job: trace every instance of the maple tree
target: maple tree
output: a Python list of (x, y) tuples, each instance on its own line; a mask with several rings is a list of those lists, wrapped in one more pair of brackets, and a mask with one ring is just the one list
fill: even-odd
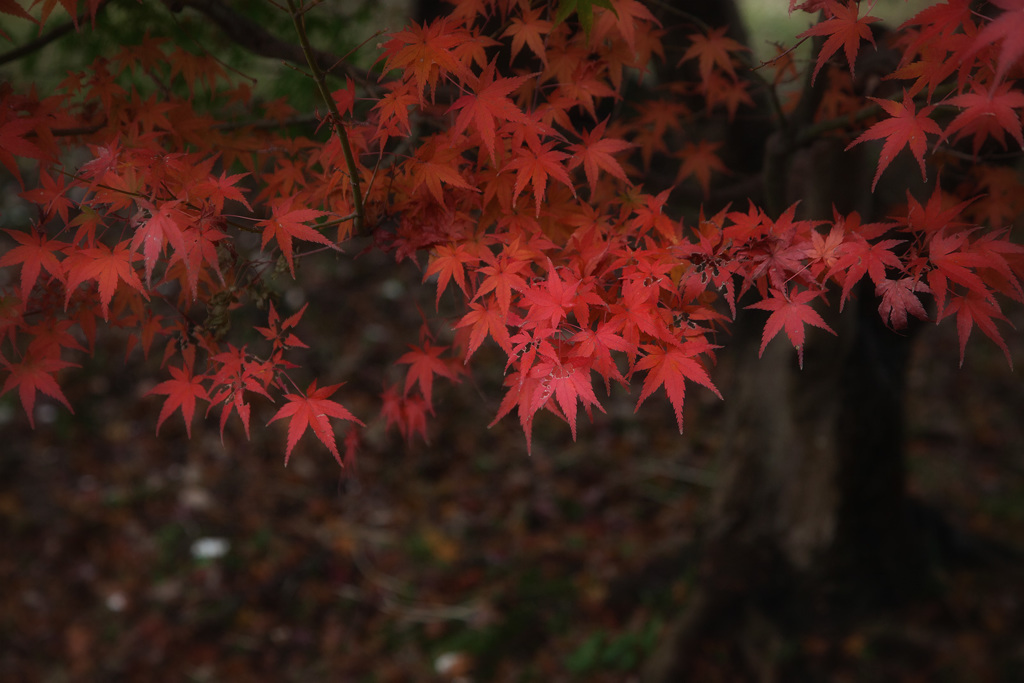
[[(263, 345), (234, 339), (228, 326), (232, 310), (266, 302), (271, 271), (302, 281), (303, 262), (324, 252), (347, 253), (356, 238), (421, 265), (425, 280), (461, 312), (445, 322), (437, 320), (397, 363), (408, 368), (404, 385), (382, 387), (380, 417), (407, 437), (424, 436), (436, 377), (457, 382), (488, 339), (506, 355), (505, 391), (496, 420), (514, 411), (530, 445), (532, 424), (542, 410), (565, 420), (575, 436), (578, 410), (603, 409), (595, 384), (641, 385), (637, 408), (658, 391), (669, 400), (681, 431), (686, 382), (719, 392), (709, 375), (738, 308), (767, 312), (760, 352), (783, 330), (803, 361), (807, 325), (833, 331), (819, 311), (831, 300), (843, 308), (860, 283), (871, 283), (886, 324), (902, 329), (910, 318), (956, 319), (962, 354), (975, 327), (1003, 350), (1004, 301), (1024, 302), (1024, 252), (1009, 230), (1020, 182), (1005, 160), (1021, 145), (1022, 2), (998, 0), (989, 14), (976, 12), (968, 0), (934, 3), (886, 39), (902, 53), (898, 66), (885, 76), (893, 95), (876, 96), (852, 90), (858, 56), (876, 43), (864, 5), (846, 0), (790, 3), (790, 9), (821, 13), (800, 39), (818, 41), (807, 88), (799, 89), (787, 52), (767, 64), (754, 64), (746, 47), (717, 28), (691, 22), (680, 65), (693, 64), (693, 80), (646, 88), (664, 51), (661, 20), (638, 0), (480, 0), (456, 3), (451, 15), (406, 28), (383, 39), (374, 69), (324, 61), (308, 38), (306, 21), (318, 8), (291, 0), (286, 6), (320, 101), (319, 126), (307, 136), (287, 102), (259, 100), (250, 82), (207, 52), (194, 53), (151, 36), (117, 46), (46, 93), (20, 82), (0, 85), (0, 160), (35, 211), (34, 219), (5, 228), (10, 244), (0, 256), (0, 358), (3, 393), (16, 391), (31, 422), (38, 392), (69, 406), (59, 379), (108, 329), (130, 333), (129, 350), (158, 351), (167, 378), (149, 392), (165, 398), (156, 428), (179, 411), (189, 430), (199, 404), (219, 415), (222, 434), (234, 412), (248, 435), (253, 400), (284, 402), (270, 421), (289, 418), (288, 455), (308, 428), (340, 460), (331, 417), (356, 429), (374, 416), (349, 413), (334, 378), (315, 378), (301, 391), (290, 352), (305, 345), (294, 333), (306, 307), (283, 320), (271, 305)], [(835, 136), (851, 147), (883, 141), (871, 188), (890, 182), (892, 160), (909, 153), (932, 184), (928, 197), (910, 196), (884, 220), (866, 223), (856, 211), (812, 220), (770, 193), (761, 204), (714, 205), (712, 190), (735, 181), (715, 139), (686, 139), (686, 127), (711, 118), (734, 119), (761, 98), (776, 101), (774, 127), (787, 133), (816, 87), (819, 100), (800, 135)], [(3, 0), (0, 11), (18, 21), (50, 26), (56, 5)], [(89, 2), (74, 24), (85, 33), (104, 21), (99, 2)], [(673, 160), (679, 170), (666, 187), (655, 187), (651, 168)], [(708, 202), (714, 213), (687, 214), (673, 194)], [(60, 0), (64, 11), (77, 18), (78, 0)], [(354, 453), (358, 432), (345, 438)]]
[[(738, 406), (741, 427), (725, 441), (736, 464), (719, 490), (722, 532), (740, 538), (736, 555), (712, 541), (701, 579), (713, 588), (692, 603), (714, 615), (730, 614), (735, 587), (775, 576), (752, 541), (774, 534), (771, 552), (799, 570), (813, 565), (821, 546), (872, 546), (848, 566), (850, 575), (882, 577), (879, 558), (910, 546), (895, 502), (903, 493), (896, 434), (875, 418), (899, 419), (899, 371), (835, 365), (831, 340), (851, 338), (851, 311), (906, 340), (924, 319), (954, 326), (962, 365), (976, 328), (1012, 364), (1005, 306), (1024, 302), (1024, 247), (1020, 246), (1024, 1), (936, 1), (893, 30), (874, 3), (846, 0), (789, 1), (789, 11), (813, 13), (816, 23), (762, 64), (734, 26), (690, 14), (686, 3), (628, 0), (461, 0), (443, 13), (343, 53), (316, 24), (331, 3), (286, 0), (227, 5), (216, 0), (180, 0), (157, 11), (203, 13), (238, 49), (289, 62), (288, 80), (305, 94), (279, 98), (214, 45), (140, 31), (129, 41), (106, 40), (109, 2), (0, 0), (11, 79), (0, 82), (0, 160), (19, 198), (6, 204), (0, 244), (0, 394), (20, 403), (33, 427), (40, 400), (75, 409), (67, 377), (102, 345), (147, 359), (155, 378), (145, 400), (159, 407), (154, 430), (216, 416), (220, 433), (282, 427), (286, 465), (300, 444), (321, 444), (344, 467), (355, 460), (365, 427), (380, 424), (409, 441), (427, 438), (431, 421), (445, 418), (440, 388), (498, 364), (503, 377), (493, 420), (517, 419), (529, 450), (538, 420), (563, 420), (574, 439), (618, 386), (635, 392), (629, 406), (663, 411), (682, 433), (688, 387)], [(374, 249), (419, 269), (425, 290), (423, 324), (369, 400), (349, 377), (319, 374), (304, 349), (331, 347), (332, 339), (308, 337), (310, 317), (327, 315), (310, 295), (318, 265), (357, 257)], [(51, 79), (29, 79), (18, 62), (71, 31), (97, 37), (102, 53)], [(832, 150), (826, 165), (863, 174), (854, 199), (825, 184), (825, 197), (810, 197), (822, 171), (799, 166), (818, 149)], [(730, 386), (716, 365), (731, 352), (739, 369)], [(789, 403), (818, 380), (832, 385), (802, 394), (819, 412)], [(856, 384), (875, 372), (889, 395)], [(278, 18), (269, 30), (246, 15)], [(836, 456), (820, 444), (843, 440)]]

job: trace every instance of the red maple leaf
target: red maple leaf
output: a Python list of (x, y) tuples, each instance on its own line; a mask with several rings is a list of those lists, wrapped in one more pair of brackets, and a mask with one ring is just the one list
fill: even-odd
[(470, 310), (454, 327), (459, 328), (472, 326), (465, 361), (466, 362), (480, 346), (489, 334), (507, 354), (511, 354), (512, 345), (506, 324), (506, 316), (493, 303), (493, 299), (488, 298), (485, 305), (475, 302), (470, 304)]
[(832, 16), (826, 20), (816, 24), (796, 37), (801, 38), (812, 36), (829, 36), (820, 49), (815, 68), (812, 75), (812, 85), (820, 70), (839, 49), (843, 47), (852, 75), (861, 40), (867, 40), (874, 45), (874, 41), (869, 24), (880, 20), (875, 16), (867, 16), (858, 18), (859, 4), (853, 1), (843, 5), (830, 1), (827, 6)]
[(472, 74), (460, 61), (454, 50), (467, 42), (469, 35), (458, 23), (448, 18), (441, 18), (427, 25), (420, 26), (414, 25), (394, 35), (383, 46), (383, 54), (387, 58), (384, 68), (385, 73), (393, 69), (402, 69), (414, 81), (419, 99), (423, 103), (423, 90), (430, 86), (432, 100), (439, 78), (449, 73), (457, 75), (461, 79), (471, 78)]
[[(151, 276), (157, 260), (165, 244), (169, 243), (178, 255), (183, 255), (187, 250), (181, 226), (186, 225), (191, 221), (178, 207), (182, 201), (176, 200), (164, 202), (158, 207), (145, 200), (140, 200), (140, 205), (149, 212), (148, 218), (144, 219), (136, 230), (131, 242), (132, 249), (141, 250), (144, 260), (147, 286), (151, 286)], [(183, 261), (188, 269), (189, 261)]]
[(516, 16), (512, 18), (509, 26), (502, 35), (502, 37), (512, 36), (511, 50), (509, 58), (511, 62), (525, 45), (546, 65), (547, 63), (546, 49), (543, 36), (551, 32), (553, 25), (550, 21), (541, 19), (542, 11), (539, 7), (538, 9), (524, 9), (521, 17)]
[(596, 185), (599, 173), (602, 169), (624, 182), (629, 182), (626, 174), (619, 162), (615, 159), (614, 154), (632, 148), (634, 144), (619, 139), (603, 137), (607, 123), (607, 119), (596, 125), (591, 131), (582, 131), (581, 136), (581, 142), (567, 147), (573, 154), (568, 166), (570, 170), (582, 164), (585, 172), (592, 196), (596, 191)]
[(419, 395), (408, 396), (396, 390), (394, 386), (388, 386), (381, 396), (381, 415), (385, 420), (386, 429), (396, 428), (405, 440), (409, 442), (418, 434), (426, 443), (427, 439), (427, 418), (430, 412), (430, 408), (423, 397)]
[(727, 26), (709, 30), (707, 34), (692, 34), (687, 36), (691, 43), (678, 64), (694, 59), (698, 59), (698, 69), (703, 82), (708, 82), (715, 66), (735, 77), (735, 70), (732, 60), (731, 52), (750, 51), (747, 47), (735, 40), (726, 36)]
[(410, 108), (416, 105), (419, 101), (410, 84), (404, 81), (400, 81), (384, 84), (387, 91), (373, 107), (380, 112), (376, 133), (379, 139), (382, 153), (389, 137), (393, 136), (400, 137), (409, 135), (411, 131), (411, 125), (409, 115)]
[(577, 410), (577, 401), (582, 402), (589, 414), (592, 405), (604, 412), (594, 393), (590, 377), (590, 370), (585, 359), (579, 359), (575, 362), (563, 363), (556, 360), (546, 360), (534, 366), (531, 370), (530, 375), (539, 380), (533, 391), (531, 399), (532, 410), (535, 412), (546, 405), (553, 398), (566, 421), (570, 426), (572, 437), (576, 440)]
[(207, 276), (203, 269), (204, 262), (218, 277), (222, 285), (226, 283), (220, 268), (220, 256), (218, 252), (218, 243), (228, 238), (228, 235), (215, 227), (216, 221), (201, 219), (184, 228), (182, 235), (185, 245), (185, 252), (174, 252), (168, 259), (167, 269), (169, 277), (174, 275), (176, 265), (181, 264), (185, 271), (185, 279), (194, 300), (197, 296), (200, 276)]
[(263, 229), (262, 244), (264, 248), (272, 239), (276, 240), (294, 278), (295, 273), (294, 268), (292, 238), (314, 242), (338, 251), (337, 246), (324, 235), (306, 223), (326, 214), (322, 211), (311, 209), (292, 209), (293, 199), (289, 197), (273, 205), (271, 218), (257, 223), (256, 227)]
[(548, 267), (549, 271), (548, 278), (541, 283), (536, 283), (523, 291), (523, 298), (531, 304), (526, 319), (539, 323), (545, 323), (552, 328), (556, 328), (572, 308), (576, 298), (576, 294), (579, 283), (563, 280), (549, 260)]
[(575, 197), (575, 189), (566, 168), (561, 162), (570, 155), (553, 149), (554, 141), (537, 146), (531, 143), (527, 148), (520, 148), (518, 156), (506, 166), (506, 170), (517, 170), (517, 174), (513, 196), (513, 204), (528, 184), (532, 184), (535, 198), (536, 216), (540, 216), (540, 209), (545, 197), (546, 188), (549, 176), (561, 182), (571, 189)]
[(803, 368), (803, 349), (805, 341), (805, 324), (809, 324), (836, 334), (812, 307), (809, 302), (818, 297), (820, 292), (806, 289), (791, 296), (772, 288), (771, 297), (745, 307), (771, 311), (763, 333), (759, 356), (763, 354), (768, 343), (783, 329), (798, 352), (799, 366)]
[(123, 240), (112, 250), (101, 242), (97, 247), (79, 250), (70, 255), (64, 262), (67, 272), (66, 294), (65, 307), (67, 307), (72, 295), (80, 284), (88, 280), (97, 280), (103, 317), (106, 322), (109, 316), (109, 305), (120, 282), (124, 282), (144, 296), (148, 300), (149, 296), (143, 284), (136, 273), (132, 262), (138, 257), (129, 247), (129, 240)]
[(799, 0), (790, 0), (789, 7), (789, 12), (791, 13), (795, 10), (801, 10), (809, 13), (817, 11), (831, 4), (835, 0), (807, 0), (803, 2)]
[(572, 355), (588, 359), (593, 369), (605, 378), (606, 390), (610, 391), (610, 380), (614, 379), (624, 385), (628, 384), (611, 355), (612, 350), (623, 352), (633, 358), (637, 353), (637, 347), (626, 340), (620, 335), (616, 333), (617, 327), (614, 323), (606, 322), (599, 324), (596, 330), (587, 327), (575, 335), (570, 340), (576, 343)]
[(342, 405), (328, 399), (342, 384), (338, 384), (317, 388), (317, 381), (313, 380), (307, 389), (305, 395), (289, 393), (284, 397), (288, 402), (266, 424), (285, 418), (291, 418), (288, 429), (285, 465), (287, 464), (293, 449), (307, 428), (311, 428), (315, 436), (328, 448), (339, 464), (343, 465), (336, 443), (333, 429), (328, 418), (332, 417), (364, 426), (364, 424)]
[(678, 151), (677, 156), (683, 160), (675, 179), (676, 185), (691, 176), (695, 177), (702, 189), (705, 199), (708, 195), (710, 190), (710, 180), (712, 171), (727, 172), (727, 168), (716, 153), (721, 144), (701, 139), (697, 144), (687, 143)]
[(950, 229), (955, 232), (967, 225), (961, 220), (963, 211), (970, 205), (973, 200), (969, 200), (954, 204), (950, 203), (956, 199), (944, 192), (938, 185), (928, 200), (923, 206), (908, 190), (907, 195), (907, 214), (905, 218), (899, 220), (900, 224), (905, 224), (907, 230), (918, 232), (928, 235)]
[(866, 273), (877, 287), (886, 277), (886, 267), (899, 269), (902, 264), (899, 258), (890, 250), (905, 240), (884, 240), (876, 243), (872, 243), (855, 233), (841, 245), (838, 251), (839, 256), (829, 274), (845, 271), (840, 306), (841, 311), (855, 284), (856, 285)]
[(1005, 148), (1006, 146), (1004, 132), (1008, 132), (1020, 146), (1024, 147), (1020, 116), (1015, 110), (1024, 107), (1024, 93), (1017, 90), (1011, 90), (1010, 84), (1004, 83), (991, 90), (986, 91), (976, 85), (973, 93), (965, 93), (951, 98), (945, 103), (960, 107), (964, 110), (948, 125), (939, 143), (955, 133), (958, 139), (968, 132), (974, 132), (973, 150), (976, 155), (984, 142), (989, 136), (995, 139)]
[(290, 331), (298, 325), (308, 306), (308, 302), (297, 312), (282, 321), (271, 300), (268, 318), (268, 327), (256, 327), (255, 330), (259, 332), (267, 339), (274, 343), (275, 348), (310, 348)]
[(530, 266), (529, 262), (507, 255), (514, 253), (516, 249), (508, 248), (507, 253), (496, 257), (486, 250), (482, 253), (484, 260), (491, 264), (478, 270), (484, 277), (473, 299), (474, 301), (486, 294), (492, 292), (503, 315), (508, 316), (511, 300), (511, 294), (513, 290), (521, 292), (527, 288), (526, 280), (520, 273), (528, 270)]
[(692, 340), (681, 346), (671, 346), (667, 348), (659, 345), (643, 345), (646, 355), (635, 364), (631, 373), (640, 370), (648, 370), (635, 411), (658, 387), (663, 387), (674, 409), (680, 433), (683, 433), (683, 406), (685, 395), (685, 380), (688, 379), (708, 388), (721, 398), (721, 394), (713, 383), (705, 368), (695, 357), (714, 348), (705, 341)]
[(422, 394), (428, 405), (432, 405), (432, 384), (434, 374), (441, 376), (457, 382), (457, 376), (448, 363), (440, 358), (440, 354), (448, 349), (448, 346), (435, 346), (428, 341), (421, 347), (410, 345), (411, 351), (404, 354), (398, 359), (397, 363), (410, 365), (406, 378), (404, 391), (407, 395), (413, 386), (418, 383)]
[(966, 345), (975, 323), (1002, 350), (1010, 368), (1013, 368), (1012, 356), (995, 323), (996, 319), (1009, 322), (1007, 318), (1003, 315), (995, 298), (970, 290), (965, 295), (951, 297), (950, 303), (940, 316), (940, 320), (953, 312), (957, 312), (957, 327), (960, 346), (960, 365), (963, 365)]
[(29, 294), (36, 284), (40, 271), (44, 269), (57, 280), (62, 280), (64, 275), (63, 267), (55, 255), (69, 244), (56, 240), (51, 240), (44, 234), (34, 229), (29, 232), (9, 229), (5, 230), (19, 245), (0, 256), (0, 267), (21, 264), (21, 276), (20, 280), (22, 301), (28, 301)]
[(445, 194), (441, 183), (458, 188), (475, 192), (480, 191), (468, 183), (459, 171), (459, 165), (462, 160), (461, 154), (457, 148), (445, 145), (441, 139), (435, 139), (419, 149), (411, 173), (413, 191), (423, 185), (440, 205), (445, 205)]
[(876, 293), (882, 298), (878, 309), (883, 320), (896, 329), (902, 329), (906, 327), (909, 313), (922, 320), (928, 317), (925, 309), (915, 291), (930, 292), (929, 288), (924, 283), (908, 277), (897, 280), (884, 279), (876, 285)]
[(24, 19), (35, 23), (39, 23), (38, 20), (33, 17), (22, 8), (16, 0), (0, 0), (0, 12)]
[(250, 420), (251, 406), (245, 399), (245, 391), (256, 393), (273, 400), (266, 388), (273, 377), (275, 369), (271, 363), (261, 361), (250, 356), (245, 350), (229, 345), (228, 351), (213, 355), (210, 361), (221, 366), (212, 377), (214, 389), (207, 415), (214, 405), (221, 405), (220, 430), (222, 440), (227, 421), (233, 411), (237, 413), (243, 425), (247, 439), (250, 435)]
[(892, 117), (875, 124), (846, 147), (847, 150), (868, 140), (885, 139), (872, 186), (873, 192), (882, 173), (896, 155), (904, 146), (908, 146), (918, 162), (923, 179), (927, 180), (924, 159), (924, 155), (927, 149), (927, 133), (941, 134), (941, 127), (927, 116), (934, 110), (934, 106), (925, 106), (918, 112), (909, 93), (904, 92), (903, 103), (870, 97)]
[(20, 195), (30, 201), (44, 207), (44, 215), (48, 218), (56, 214), (65, 225), (69, 222), (68, 209), (78, 204), (66, 195), (68, 189), (65, 183), (64, 176), (58, 174), (55, 178), (45, 171), (40, 171), (39, 180), (42, 186), (24, 192)]
[(902, 62), (904, 65), (921, 50), (933, 45), (942, 46), (950, 35), (962, 30), (970, 20), (972, 11), (970, 5), (972, 0), (948, 0), (943, 3), (935, 3), (923, 9), (899, 27), (901, 33), (911, 26), (920, 26), (916, 33), (906, 32), (908, 39)]
[(21, 177), (15, 156), (37, 159), (45, 159), (46, 154), (37, 146), (24, 137), (35, 129), (40, 122), (33, 118), (24, 118), (12, 117), (5, 121), (0, 120), (0, 161), (21, 184)]
[(192, 375), (191, 367), (186, 366), (181, 368), (173, 367), (168, 368), (173, 379), (161, 382), (148, 391), (145, 395), (156, 394), (168, 395), (159, 415), (156, 430), (158, 435), (162, 423), (177, 409), (181, 410), (186, 426), (187, 435), (191, 439), (191, 423), (195, 410), (197, 399), (210, 400), (208, 393), (202, 383), (207, 378), (202, 375)]
[(948, 314), (944, 309), (946, 296), (948, 289), (948, 281), (952, 281), (983, 297), (995, 300), (985, 284), (975, 269), (988, 265), (984, 255), (969, 251), (968, 233), (964, 232), (949, 234), (941, 232), (931, 238), (928, 247), (928, 259), (935, 267), (927, 273), (928, 282), (936, 299), (940, 312), (939, 319)]
[(495, 120), (528, 123), (529, 119), (523, 113), (507, 96), (528, 80), (526, 76), (495, 79), (495, 65), (492, 61), (471, 87), (475, 93), (462, 96), (451, 105), (449, 112), (461, 110), (451, 131), (452, 136), (459, 135), (472, 123), (493, 163), (495, 159), (495, 137), (496, 131)]
[(429, 264), (424, 274), (424, 281), (436, 274), (438, 279), (435, 306), (439, 306), (441, 296), (449, 282), (453, 279), (466, 296), (469, 296), (465, 275), (465, 266), (477, 264), (480, 259), (469, 245), (463, 244), (456, 245), (440, 245), (434, 248)]
[(206, 181), (198, 184), (193, 191), (206, 199), (218, 214), (222, 212), (225, 200), (237, 201), (251, 211), (252, 208), (240, 188), (236, 186), (239, 181), (249, 175), (249, 173), (234, 174), (229, 176), (226, 172), (222, 172), (219, 177), (209, 176)]
[(30, 354), (18, 363), (11, 363), (0, 353), (0, 362), (9, 373), (0, 392), (0, 396), (17, 387), (22, 405), (28, 417), (30, 425), (34, 430), (34, 408), (37, 391), (60, 401), (73, 415), (74, 411), (53, 376), (57, 371), (69, 367), (79, 367), (75, 364), (47, 355), (38, 356)]
[(994, 82), (999, 83), (1009, 68), (1018, 62), (1024, 54), (1024, 0), (990, 0), (994, 4), (1004, 10), (989, 23), (977, 34), (971, 53), (990, 45), (1002, 40)]

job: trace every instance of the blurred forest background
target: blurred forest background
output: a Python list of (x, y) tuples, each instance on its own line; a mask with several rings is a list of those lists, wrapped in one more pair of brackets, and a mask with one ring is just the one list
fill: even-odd
[[(720, 469), (721, 404), (707, 392), (694, 392), (687, 405), (687, 434), (679, 437), (667, 402), (653, 401), (634, 416), (634, 399), (620, 390), (573, 444), (565, 426), (549, 416), (537, 421), (532, 458), (514, 418), (487, 429), (500, 401), (501, 358), (471, 381), (435, 388), (438, 417), (429, 426), (429, 442), (409, 445), (372, 423), (356, 466), (342, 470), (308, 434), (283, 468), (284, 428), (254, 429), (252, 442), (230, 427), (222, 443), (213, 422), (196, 423), (192, 441), (177, 416), (153, 434), (161, 400), (143, 397), (156, 378), (156, 360), (125, 355), (114, 338), (64, 381), (75, 415), (41, 397), (32, 432), (13, 394), (0, 398), (0, 528), (4, 549), (0, 562), (0, 679), (12, 681), (587, 681), (629, 681), (654, 646), (664, 624), (686, 604), (699, 558), (702, 523)], [(821, 681), (1024, 681), (1024, 459), (1024, 311), (1007, 308), (1018, 331), (1007, 334), (1016, 373), (992, 344), (972, 342), (961, 370), (954, 326), (931, 326), (917, 337), (907, 396), (911, 492), (944, 520), (936, 564), (926, 597), (868, 617), (850, 615), (813, 637), (787, 643), (785, 657), (802, 658)], [(347, 379), (343, 401), (359, 416), (371, 414), (374, 397), (434, 305), (417, 267), (378, 253), (309, 263), (304, 290), (281, 288), (288, 309), (311, 303), (297, 335), (313, 346), (311, 365), (329, 382)], [(170, 14), (158, 4), (115, 3), (109, 27), (69, 37), (31, 58), (0, 66), (0, 78), (20, 83), (64, 75), (60, 63), (84, 64), (109, 41), (131, 41), (145, 29), (223, 46), (199, 15)], [(323, 9), (344, 21), (326, 22), (311, 38), (338, 48), (371, 39), (358, 57), (372, 62), (377, 3), (327, 3)], [(312, 88), (293, 71), (238, 51), (242, 71), (259, 74), (268, 98), (284, 96), (300, 111), (313, 110)], [(786, 16), (784, 0), (747, 0), (748, 24), (784, 41), (804, 28)], [(0, 198), (4, 227), (29, 219), (12, 178), (1, 179)], [(712, 647), (694, 673), (694, 681), (731, 680), (732, 666)], [(896, 3), (904, 16), (927, 2)], [(265, 404), (252, 423), (268, 420), (273, 406)], [(287, 23), (268, 13), (268, 26)]]

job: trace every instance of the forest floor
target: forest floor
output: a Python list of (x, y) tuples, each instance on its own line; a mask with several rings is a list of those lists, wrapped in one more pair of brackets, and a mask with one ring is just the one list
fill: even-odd
[[(617, 391), (574, 444), (566, 426), (550, 415), (538, 418), (530, 456), (514, 416), (488, 428), (500, 400), (501, 365), (457, 385), (435, 387), (436, 415), (429, 427), (429, 442), (411, 445), (371, 423), (356, 465), (343, 469), (307, 434), (284, 468), (284, 427), (261, 428), (275, 407), (254, 400), (254, 441), (246, 442), (234, 417), (221, 443), (215, 418), (196, 420), (190, 441), (177, 414), (154, 435), (160, 397), (145, 397), (159, 354), (148, 363), (103, 346), (80, 373), (66, 375), (66, 391), (77, 414), (44, 405), (33, 432), (10, 394), (0, 402), (0, 528), (4, 549), (0, 562), (0, 681), (65, 681), (631, 681), (668, 620), (691, 596), (699, 536), (718, 467), (720, 402), (703, 389), (688, 395), (685, 436), (679, 437), (668, 402), (653, 399), (634, 417), (632, 398)], [(1017, 306), (1017, 331), (1006, 330), (1018, 371), (1010, 372), (1000, 351), (976, 332), (961, 370), (953, 323), (921, 333), (910, 379), (908, 444), (914, 494), (965, 536), (1024, 554), (1024, 321)], [(940, 593), (869, 618), (840, 623), (788, 645), (788, 652), (830, 681), (1024, 681), (1024, 560), (1018, 558), (935, 571)], [(321, 266), (299, 336), (321, 352), (310, 360), (325, 384), (349, 380), (336, 397), (362, 418), (370, 414), (383, 377), (394, 379), (394, 361), (416, 337), (422, 317), (413, 299), (421, 275), (409, 264), (395, 268), (381, 255)], [(733, 680), (729, 662), (711, 663), (701, 680)], [(433, 318), (429, 293), (419, 307)]]

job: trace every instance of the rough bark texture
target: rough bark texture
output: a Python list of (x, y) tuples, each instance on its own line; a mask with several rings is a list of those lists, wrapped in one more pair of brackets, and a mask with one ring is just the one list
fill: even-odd
[(729, 374), (726, 469), (716, 500), (698, 575), (697, 594), (684, 615), (671, 626), (646, 671), (646, 681), (674, 681), (693, 673), (691, 668), (705, 641), (724, 638), (743, 654), (744, 670), (754, 680), (773, 680), (781, 647), (788, 636), (813, 626), (814, 617), (836, 608), (845, 612), (887, 605), (913, 594), (925, 572), (923, 548), (916, 544), (902, 451), (902, 397), (910, 340), (883, 328), (869, 300), (854, 303), (832, 322), (839, 336), (810, 339), (803, 371), (797, 370), (796, 354), (781, 340), (773, 341), (758, 360), (759, 319), (741, 321)]
[[(718, 380), (727, 399), (725, 466), (702, 552), (695, 594), (683, 614), (667, 629), (665, 637), (644, 671), (644, 680), (657, 683), (691, 679), (699, 669), (704, 646), (725, 643), (733, 670), (745, 680), (791, 680), (800, 678), (800, 662), (786, 659), (788, 641), (821, 625), (823, 617), (892, 604), (915, 593), (927, 571), (923, 545), (917, 542), (914, 507), (907, 498), (903, 435), (903, 395), (911, 338), (884, 328), (871, 287), (858, 289), (843, 311), (821, 311), (838, 335), (815, 330), (808, 337), (803, 371), (789, 342), (780, 335), (758, 359), (764, 315), (740, 314)], [(801, 218), (830, 219), (834, 207), (844, 214), (857, 210), (866, 221), (877, 220), (906, 196), (907, 183), (891, 182), (878, 194), (870, 190), (878, 151), (867, 145), (845, 154), (843, 140), (820, 139), (800, 149), (793, 146), (799, 129), (779, 132), (765, 144), (766, 191), (780, 210), (799, 200)], [(805, 114), (810, 121), (819, 93), (808, 89)], [(906, 169), (890, 169), (891, 177), (914, 178)]]

